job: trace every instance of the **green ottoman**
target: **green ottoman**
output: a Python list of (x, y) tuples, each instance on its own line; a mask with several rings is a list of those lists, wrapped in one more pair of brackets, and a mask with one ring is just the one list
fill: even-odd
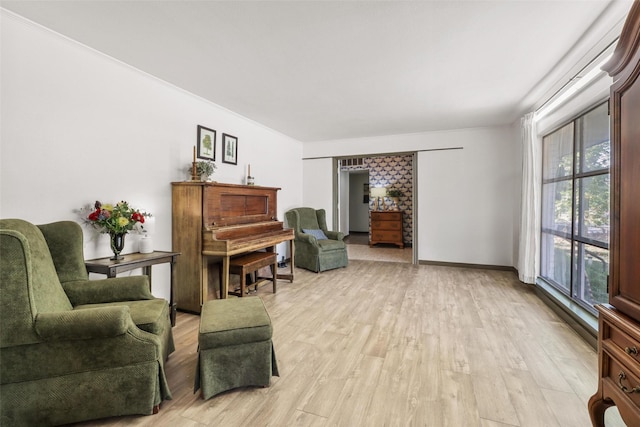
[(249, 297), (206, 301), (202, 306), (198, 341), (199, 346), (194, 388), (194, 392), (201, 388), (201, 395), (204, 400), (222, 392), (235, 388), (249, 386), (268, 386), (272, 375), (279, 376), (272, 341), (272, 329), (271, 320), (260, 297)]

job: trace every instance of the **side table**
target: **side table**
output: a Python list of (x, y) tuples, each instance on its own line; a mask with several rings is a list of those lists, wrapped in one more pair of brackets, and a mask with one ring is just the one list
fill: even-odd
[(151, 265), (170, 263), (171, 272), (170, 289), (170, 302), (169, 300), (171, 324), (175, 327), (177, 305), (174, 301), (174, 289), (175, 275), (174, 266), (180, 253), (174, 252), (155, 251), (147, 254), (137, 253), (125, 254), (123, 260), (112, 260), (108, 257), (89, 260), (85, 260), (85, 265), (88, 272), (91, 273), (105, 274), (108, 278), (113, 278), (119, 273), (139, 268), (142, 268), (145, 275), (149, 276), (149, 282), (151, 287), (152, 273)]

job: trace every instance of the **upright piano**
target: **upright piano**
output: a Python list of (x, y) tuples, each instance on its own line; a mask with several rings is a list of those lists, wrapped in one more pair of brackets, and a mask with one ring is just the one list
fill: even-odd
[[(278, 243), (289, 242), (290, 253), (293, 254), (294, 230), (285, 228), (282, 222), (277, 220), (277, 192), (280, 188), (206, 182), (172, 182), (172, 239), (173, 251), (180, 252), (181, 256), (176, 264), (176, 285), (174, 291), (174, 299), (179, 310), (199, 313), (203, 302), (209, 300), (209, 272), (210, 264), (217, 263), (221, 269), (220, 298), (226, 298), (229, 284), (229, 261), (232, 256), (259, 250), (275, 251)], [(292, 257), (289, 274), (278, 274), (278, 278), (293, 280), (294, 266)]]

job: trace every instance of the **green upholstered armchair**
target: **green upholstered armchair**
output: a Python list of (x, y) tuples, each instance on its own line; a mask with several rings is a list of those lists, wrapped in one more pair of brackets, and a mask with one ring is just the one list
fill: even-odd
[[(345, 235), (341, 232), (329, 231), (326, 224), (326, 213), (324, 209), (317, 210), (313, 208), (303, 207), (289, 210), (285, 214), (289, 228), (295, 229), (295, 265), (312, 271), (317, 272), (348, 266), (348, 259), (346, 246), (343, 240)], [(319, 239), (312, 234), (319, 234), (310, 230), (321, 230), (327, 239)]]
[(81, 226), (74, 222), (67, 221), (38, 226), (16, 219), (2, 219), (0, 227), (0, 425), (15, 426), (56, 425), (120, 415), (156, 413), (162, 400), (171, 398), (164, 370), (164, 361), (174, 348), (167, 300), (152, 297), (146, 275), (89, 281), (84, 264)]

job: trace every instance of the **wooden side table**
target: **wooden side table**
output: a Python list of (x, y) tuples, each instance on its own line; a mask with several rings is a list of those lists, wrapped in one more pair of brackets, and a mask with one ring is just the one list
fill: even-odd
[(123, 260), (112, 260), (108, 257), (84, 261), (88, 272), (91, 273), (105, 274), (108, 278), (113, 278), (119, 273), (128, 271), (139, 268), (142, 268), (145, 275), (149, 276), (149, 282), (151, 287), (152, 273), (151, 265), (170, 263), (171, 272), (170, 289), (170, 302), (169, 300), (171, 324), (175, 327), (177, 305), (174, 301), (174, 287), (175, 277), (174, 266), (180, 253), (174, 252), (155, 251), (147, 254), (137, 253), (125, 254)]

